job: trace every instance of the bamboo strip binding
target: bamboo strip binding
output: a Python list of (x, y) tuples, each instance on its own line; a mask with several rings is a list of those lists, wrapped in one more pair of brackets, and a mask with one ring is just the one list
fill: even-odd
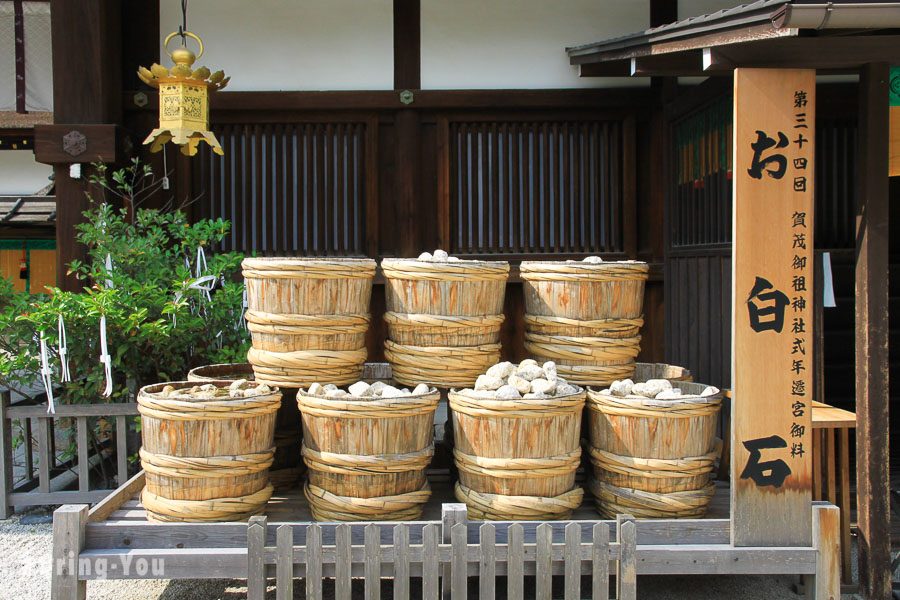
[(569, 519), (573, 511), (581, 505), (584, 493), (582, 488), (577, 487), (556, 497), (522, 496), (512, 496), (479, 492), (466, 487), (458, 482), (454, 489), (456, 499), (466, 504), (469, 518), (479, 520), (548, 520)]
[(394, 379), (405, 385), (415, 385), (423, 383), (440, 387), (461, 387), (472, 386), (479, 375), (483, 373), (491, 366), (499, 361), (501, 348), (499, 343), (476, 346), (448, 347), (409, 346), (385, 340), (385, 356), (391, 363)]
[(418, 519), (431, 494), (430, 488), (426, 482), (421, 489), (408, 493), (368, 498), (341, 496), (332, 493), (322, 488), (309, 483), (304, 486), (304, 494), (309, 504), (313, 518), (320, 521), (409, 521)]

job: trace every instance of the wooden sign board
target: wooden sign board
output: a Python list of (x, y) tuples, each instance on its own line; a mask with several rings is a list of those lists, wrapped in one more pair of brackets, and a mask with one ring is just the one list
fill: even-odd
[(736, 69), (734, 80), (733, 342), (732, 355), (733, 414), (732, 465), (732, 543), (737, 546), (808, 546), (811, 542), (812, 429), (811, 418), (813, 370), (813, 249), (815, 101), (815, 70)]

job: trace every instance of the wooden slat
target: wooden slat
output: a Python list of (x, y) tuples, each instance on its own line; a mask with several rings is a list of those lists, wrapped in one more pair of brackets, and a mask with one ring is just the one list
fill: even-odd
[(536, 531), (536, 556), (535, 561), (536, 579), (535, 596), (537, 600), (550, 600), (552, 597), (552, 529), (548, 524), (544, 523), (539, 525)]
[(50, 490), (50, 467), (51, 457), (49, 439), (49, 420), (46, 416), (43, 418), (37, 418), (37, 438), (39, 457), (38, 471), (39, 481), (38, 491), (47, 494)]
[(284, 524), (278, 527), (276, 536), (277, 542), (276, 587), (276, 596), (277, 600), (293, 600), (293, 527), (288, 524)]
[(422, 590), (423, 600), (436, 600), (440, 597), (438, 584), (439, 576), (439, 567), (437, 547), (440, 541), (440, 527), (435, 524), (428, 524), (423, 530), (423, 552), (424, 556), (423, 565), (423, 573)]
[(592, 596), (593, 600), (608, 600), (609, 586), (609, 526), (603, 523), (599, 523), (593, 526), (592, 555)]
[(410, 567), (409, 562), (410, 558), (409, 541), (409, 526), (403, 522), (394, 527), (394, 546), (396, 554), (394, 561), (393, 596), (394, 600), (408, 600), (410, 586), (409, 581)]
[(620, 548), (619, 569), (617, 579), (617, 593), (616, 600), (636, 600), (636, 525), (632, 517), (619, 518), (617, 540)]
[(580, 526), (574, 523), (570, 523), (565, 530), (565, 600), (580, 600), (581, 596), (581, 530)]
[(380, 530), (375, 524), (369, 524), (365, 530), (365, 600), (380, 600), (381, 549), (380, 540)]
[(495, 597), (496, 581), (496, 569), (495, 529), (493, 525), (489, 523), (483, 523), (480, 528), (480, 553), (479, 576), (479, 600), (493, 600)]
[(117, 479), (117, 484), (122, 486), (128, 479), (128, 463), (127, 440), (127, 416), (121, 415), (116, 417), (116, 437)]
[(248, 561), (247, 572), (247, 594), (248, 600), (264, 600), (266, 591), (265, 554), (266, 516), (252, 516), (249, 521), (247, 529), (248, 550), (247, 557)]
[(817, 550), (816, 559), (816, 571), (814, 579), (814, 586), (807, 586), (807, 597), (813, 600), (833, 600), (841, 597), (840, 552), (840, 517), (838, 508), (830, 504), (814, 503), (812, 511), (813, 541)]
[(306, 563), (305, 591), (307, 600), (322, 600), (322, 531), (320, 525), (314, 523), (308, 526), (306, 533), (307, 534), (306, 543), (307, 552)]
[[(8, 496), (13, 491), (13, 466), (12, 423), (8, 416), (10, 393), (7, 389), (0, 392), (0, 519), (8, 519), (14, 507), (9, 503)], [(23, 443), (30, 446), (31, 442), (30, 437), (26, 436)], [(29, 468), (27, 474), (30, 478), (31, 469)]]
[(352, 589), (351, 584), (351, 531), (349, 525), (345, 524), (337, 525), (336, 531), (335, 560), (335, 596), (336, 600), (351, 600), (351, 593)]
[(451, 558), (451, 598), (454, 600), (466, 600), (468, 588), (467, 579), (468, 568), (467, 557), (467, 526), (461, 522), (453, 525), (450, 532), (451, 536), (452, 553)]
[(137, 404), (132, 402), (125, 404), (95, 404), (61, 405), (57, 406), (53, 415), (48, 415), (46, 406), (10, 406), (7, 416), (12, 419), (29, 418), (56, 418), (86, 416), (101, 417), (106, 417), (122, 415), (138, 415)]
[(509, 527), (508, 534), (508, 572), (507, 579), (508, 589), (507, 598), (522, 598), (524, 593), (524, 532), (521, 524), (514, 524)]

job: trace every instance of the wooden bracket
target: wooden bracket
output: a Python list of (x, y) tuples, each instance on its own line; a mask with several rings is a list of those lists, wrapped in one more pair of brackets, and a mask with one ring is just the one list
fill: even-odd
[(119, 140), (119, 127), (114, 124), (56, 124), (52, 125), (36, 125), (34, 129), (34, 148), (36, 160), (41, 163), (54, 164), (92, 163), (98, 161), (110, 163), (119, 162), (122, 157), (123, 144)]

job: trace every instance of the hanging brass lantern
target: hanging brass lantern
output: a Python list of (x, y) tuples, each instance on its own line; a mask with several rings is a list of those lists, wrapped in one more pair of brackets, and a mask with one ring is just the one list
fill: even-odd
[[(206, 141), (217, 155), (225, 155), (215, 135), (209, 129), (209, 105), (208, 92), (224, 89), (229, 80), (221, 70), (211, 74), (207, 67), (193, 68), (194, 63), (204, 52), (202, 40), (195, 34), (188, 31), (169, 33), (164, 42), (164, 48), (174, 64), (169, 70), (155, 62), (150, 68), (138, 67), (138, 76), (144, 83), (159, 89), (159, 128), (153, 130), (143, 143), (151, 145), (151, 152), (159, 152), (165, 143), (171, 141), (182, 146), (181, 153), (190, 156), (195, 155), (200, 141)], [(197, 56), (184, 45), (169, 53), (168, 44), (173, 38), (180, 35), (194, 39), (198, 45)]]

